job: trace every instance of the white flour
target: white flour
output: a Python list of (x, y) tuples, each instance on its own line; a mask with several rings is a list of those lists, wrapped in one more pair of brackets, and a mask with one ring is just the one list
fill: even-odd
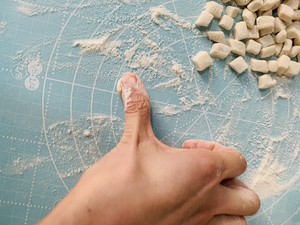
[(163, 83), (160, 83), (154, 86), (155, 89), (165, 89), (178, 86), (181, 82), (179, 78), (175, 78), (171, 80)]
[(159, 18), (161, 17), (172, 20), (176, 24), (184, 28), (189, 29), (193, 28), (193, 25), (187, 21), (175, 14), (166, 9), (165, 6), (161, 5), (160, 6), (151, 8), (150, 11), (152, 21), (156, 24), (167, 30), (170, 30), (167, 25), (161, 23), (160, 19)]
[(73, 46), (79, 46), (81, 49), (81, 53), (85, 54), (86, 53), (98, 53), (106, 55), (111, 55), (115, 57), (119, 55), (118, 48), (120, 48), (122, 44), (122, 42), (120, 41), (110, 41), (110, 36), (108, 35), (106, 35), (98, 39), (92, 39), (76, 40), (74, 41)]
[(163, 107), (158, 110), (157, 113), (160, 114), (167, 116), (173, 116), (179, 114), (181, 111), (178, 107), (170, 105)]

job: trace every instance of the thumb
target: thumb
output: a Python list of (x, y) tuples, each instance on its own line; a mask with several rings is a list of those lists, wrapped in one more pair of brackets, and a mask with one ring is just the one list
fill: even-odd
[(119, 80), (118, 85), (118, 91), (122, 98), (124, 106), (125, 118), (125, 129), (120, 143), (126, 143), (137, 144), (141, 139), (148, 138), (153, 135), (150, 118), (150, 106), (149, 97), (143, 84), (140, 78), (136, 75), (132, 73), (127, 73)]

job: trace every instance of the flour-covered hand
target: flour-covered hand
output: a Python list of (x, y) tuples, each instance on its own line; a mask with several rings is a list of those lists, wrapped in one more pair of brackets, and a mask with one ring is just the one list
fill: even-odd
[(244, 216), (253, 214), (259, 209), (260, 203), (258, 196), (236, 178), (246, 170), (246, 161), (240, 153), (232, 149), (210, 142), (193, 140), (185, 142), (182, 148), (172, 148), (162, 143), (156, 138), (152, 129), (150, 118), (150, 102), (144, 86), (139, 78), (133, 74), (125, 74), (119, 82), (119, 90), (124, 103), (125, 113), (125, 129), (121, 140), (117, 146), (85, 172), (77, 184), (65, 198), (58, 205), (40, 224), (120, 225), (242, 225), (247, 224)]

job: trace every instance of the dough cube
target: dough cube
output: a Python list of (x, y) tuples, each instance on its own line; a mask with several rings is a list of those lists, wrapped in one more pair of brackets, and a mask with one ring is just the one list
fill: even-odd
[(213, 61), (212, 60), (208, 53), (209, 52), (203, 51), (201, 51), (193, 57), (192, 60), (194, 62), (195, 66), (198, 71), (202, 71), (206, 69), (211, 66), (212, 66)]
[(275, 52), (275, 56), (277, 56), (277, 58), (280, 54), (282, 50), (283, 44), (275, 44), (275, 49), (276, 47)]
[(292, 24), (287, 28), (286, 33), (287, 31), (287, 38), (290, 39), (300, 38), (300, 29), (299, 29), (293, 24)]
[(268, 61), (268, 68), (269, 72), (273, 72), (273, 73), (277, 72), (278, 67), (278, 63), (277, 60), (272, 60)]
[(227, 45), (220, 43), (215, 43), (214, 45), (213, 43), (210, 53), (210, 55), (215, 58), (220, 59), (225, 59), (230, 54), (231, 50), (231, 48)]
[(261, 37), (272, 33), (274, 32), (274, 28), (267, 28), (259, 30), (259, 33)]
[(263, 0), (254, 0), (248, 4), (247, 7), (251, 12), (255, 12), (260, 8), (262, 7), (264, 3), (263, 4)]
[(294, 45), (299, 46), (300, 46), (300, 38), (298, 39), (299, 38), (295, 38), (294, 41)]
[(246, 46), (246, 51), (249, 53), (256, 55), (258, 55), (261, 49), (262, 45), (259, 43), (255, 41), (250, 39), (250, 40), (247, 41)]
[(235, 39), (240, 40), (247, 39), (248, 37), (248, 31), (246, 23), (243, 21), (239, 22), (237, 22), (234, 29), (234, 35)]
[(222, 0), (223, 3), (226, 3), (230, 1), (231, 0)]
[(273, 16), (273, 11), (271, 9), (267, 11), (265, 11), (260, 15), (263, 16)]
[(206, 3), (205, 10), (212, 14), (215, 18), (221, 18), (223, 11), (224, 8), (223, 5), (220, 4), (215, 2), (216, 1), (210, 1)]
[(284, 71), (283, 75), (289, 77), (293, 77), (297, 75), (299, 75), (300, 71), (300, 63), (294, 61), (290, 61), (289, 64), (288, 69), (285, 71)]
[(278, 43), (284, 43), (287, 37), (287, 33), (286, 30), (283, 30), (279, 32), (275, 37), (275, 42)]
[(256, 20), (257, 24), (257, 28), (258, 30), (265, 29), (272, 29), (272, 28), (274, 29), (275, 22), (275, 18), (272, 16), (258, 16)]
[(195, 23), (195, 26), (198, 27), (208, 27), (213, 19), (213, 15), (206, 11), (203, 11), (197, 19)]
[(242, 73), (246, 70), (247, 70), (249, 66), (248, 65), (245, 61), (243, 57), (241, 56), (239, 56), (239, 57), (230, 62), (229, 65), (232, 69), (236, 71), (237, 74), (241, 74)]
[(262, 48), (264, 48), (275, 44), (273, 37), (271, 35), (267, 35), (265, 36), (260, 38), (256, 41), (259, 42), (262, 46)]
[(257, 27), (255, 24), (252, 29), (248, 29), (248, 38), (251, 39), (258, 39), (260, 36), (259, 31), (258, 33)]
[(275, 55), (276, 48), (275, 45), (272, 45), (261, 49), (260, 53), (259, 57), (260, 55), (260, 58), (267, 58), (272, 56)]
[(236, 18), (240, 11), (241, 10), (237, 7), (231, 6), (227, 6), (226, 9), (226, 14), (231, 17), (234, 18)]
[(218, 43), (222, 43), (224, 44), (226, 43), (225, 38), (225, 36), (223, 32), (221, 31), (207, 31), (208, 40), (209, 39), (213, 41)]
[(276, 17), (275, 20), (274, 28), (274, 32), (277, 33), (281, 31), (281, 30), (285, 30), (286, 28), (286, 26), (282, 20), (278, 17)]
[(280, 0), (265, 0), (264, 3), (264, 5), (259, 9), (262, 11), (267, 11), (275, 7), (279, 4), (280, 4)]
[(229, 42), (229, 44), (231, 48), (231, 52), (232, 52), (238, 55), (243, 56), (245, 55), (245, 44), (242, 42), (234, 39), (230, 39)]
[(272, 78), (269, 74), (265, 74), (263, 75), (258, 77), (258, 88), (261, 89), (268, 89), (276, 85), (277, 83), (278, 82), (274, 79), (272, 79)]
[(283, 4), (290, 6), (293, 10), (297, 10), (299, 5), (299, 0), (284, 0)]
[(256, 72), (267, 73), (268, 71), (268, 62), (265, 60), (258, 60), (253, 58), (251, 59), (250, 60), (250, 66), (251, 70)]
[(295, 58), (300, 52), (300, 46), (293, 46), (291, 49), (291, 50), (288, 55), (290, 58)]
[(245, 21), (248, 28), (253, 28), (253, 27), (255, 23), (256, 18), (257, 18), (256, 14), (250, 11), (250, 10), (246, 8), (243, 10), (242, 17), (244, 21)]
[(227, 15), (223, 15), (220, 20), (219, 22), (219, 26), (225, 29), (226, 30), (231, 30), (233, 26), (234, 20), (233, 18)]
[(294, 13), (292, 20), (300, 20), (300, 10), (295, 10)]
[(286, 39), (286, 41), (285, 41), (281, 52), (280, 55), (288, 55), (291, 50), (293, 43), (294, 42), (290, 39)]
[(252, 0), (235, 0), (235, 3), (239, 6), (245, 6)]
[(291, 61), (289, 57), (285, 55), (283, 55), (279, 57), (278, 60), (278, 67), (277, 72), (280, 76), (282, 74), (288, 69), (290, 61)]
[(278, 13), (278, 17), (284, 21), (288, 21), (287, 22), (292, 20), (294, 14), (294, 10), (289, 6), (284, 4), (281, 4), (278, 9), (277, 11)]

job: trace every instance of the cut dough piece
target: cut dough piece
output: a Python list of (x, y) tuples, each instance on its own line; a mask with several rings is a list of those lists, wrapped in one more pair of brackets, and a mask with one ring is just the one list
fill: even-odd
[(213, 19), (213, 15), (210, 13), (206, 11), (203, 11), (197, 19), (195, 23), (196, 27), (208, 27), (211, 22)]
[(294, 14), (292, 20), (300, 20), (300, 10), (296, 10), (295, 12), (294, 10)]
[(287, 38), (290, 39), (300, 38), (300, 29), (299, 29), (293, 24), (292, 24), (287, 28), (286, 33), (287, 31)]
[(273, 37), (271, 35), (267, 35), (265, 36), (260, 38), (256, 41), (259, 42), (262, 46), (262, 48), (264, 48), (275, 44)]
[(290, 39), (286, 39), (286, 41), (285, 41), (281, 52), (280, 55), (288, 55), (291, 50), (293, 43), (294, 42)]
[(245, 6), (252, 0), (235, 0), (236, 4), (239, 6)]
[(229, 44), (231, 48), (231, 52), (232, 52), (238, 55), (243, 56), (245, 55), (245, 44), (242, 42), (234, 39), (230, 39), (229, 42)]
[(213, 41), (218, 43), (222, 43), (225, 44), (226, 42), (224, 33), (221, 31), (207, 31), (208, 40), (209, 39)]
[(294, 14), (294, 10), (289, 6), (284, 4), (281, 4), (277, 10), (278, 16), (278, 17), (284, 21), (287, 21), (288, 22), (292, 20)]
[(261, 76), (259, 76), (258, 81), (258, 88), (261, 89), (268, 89), (276, 85), (277, 83), (278, 82), (274, 79), (272, 79), (272, 78), (269, 74), (265, 74)]
[(288, 69), (285, 71), (284, 71), (283, 75), (289, 77), (293, 77), (297, 75), (299, 75), (300, 71), (300, 63), (294, 61), (290, 61), (289, 64)]
[(290, 61), (291, 61), (289, 57), (285, 55), (283, 55), (279, 57), (278, 60), (278, 67), (277, 72), (280, 76), (282, 74), (288, 69)]
[(257, 24), (257, 28), (258, 30), (265, 29), (272, 29), (272, 28), (274, 29), (275, 22), (275, 18), (272, 16), (258, 16), (256, 20)]
[(285, 30), (286, 28), (286, 26), (282, 20), (278, 17), (276, 17), (275, 20), (274, 28), (274, 32), (277, 33), (281, 31), (281, 30)]
[(279, 4), (280, 4), (280, 0), (265, 0), (264, 3), (264, 5), (259, 9), (262, 11), (267, 11), (275, 7)]
[(251, 39), (258, 39), (260, 36), (259, 31), (258, 33), (257, 27), (255, 24), (254, 27), (252, 29), (248, 29), (248, 38)]
[(214, 45), (213, 43), (210, 53), (210, 55), (215, 58), (220, 59), (224, 59), (230, 54), (231, 50), (231, 48), (227, 45), (220, 43), (215, 43)]
[(277, 58), (280, 54), (282, 50), (283, 44), (275, 44), (275, 48), (276, 48), (275, 52), (275, 56), (277, 56)]
[(251, 12), (255, 12), (260, 8), (262, 7), (264, 3), (263, 4), (263, 0), (254, 0), (248, 4), (247, 7)]
[(267, 58), (272, 56), (275, 55), (276, 49), (275, 45), (272, 45), (261, 49), (260, 54), (260, 58)]
[(233, 18), (227, 15), (223, 15), (220, 20), (219, 25), (221, 27), (225, 29), (226, 30), (231, 30), (233, 26), (234, 20)]
[(255, 41), (250, 39), (250, 40), (247, 41), (246, 46), (246, 51), (249, 53), (256, 55), (258, 55), (261, 49), (262, 45), (259, 43)]
[(272, 60), (268, 61), (268, 68), (269, 72), (273, 72), (273, 73), (277, 72), (278, 67), (278, 63), (277, 60)]
[(250, 66), (251, 70), (256, 72), (267, 73), (268, 71), (268, 62), (265, 60), (258, 60), (253, 58), (251, 59), (250, 60)]
[(265, 11), (260, 15), (263, 16), (273, 16), (273, 11), (271, 9), (267, 11)]
[(290, 58), (295, 58), (300, 52), (300, 46), (293, 46), (291, 49), (291, 50), (288, 55)]
[(243, 21), (239, 22), (237, 22), (234, 29), (234, 35), (235, 39), (240, 40), (247, 39), (248, 37), (248, 31), (246, 23)]
[(267, 29), (263, 29), (259, 30), (259, 33), (261, 37), (272, 33), (274, 32), (274, 28), (265, 28)]
[(243, 11), (242, 16), (243, 20), (246, 22), (247, 27), (251, 29), (254, 26), (256, 18), (257, 18), (256, 14), (252, 12), (247, 8), (246, 7)]
[(202, 71), (206, 69), (211, 66), (212, 66), (213, 61), (212, 60), (208, 53), (209, 52), (203, 51), (201, 51), (195, 55), (192, 59), (194, 63), (196, 68), (198, 71)]
[(226, 3), (230, 1), (231, 0), (222, 0), (223, 3)]
[(247, 70), (249, 66), (248, 65), (245, 61), (243, 57), (241, 56), (239, 56), (239, 57), (230, 62), (229, 65), (231, 68), (237, 72), (237, 74), (241, 74), (242, 73), (246, 70)]
[(221, 18), (223, 11), (224, 8), (223, 5), (217, 3), (213, 1), (210, 1), (206, 3), (205, 10), (212, 14), (215, 18)]
[(283, 4), (290, 6), (293, 10), (297, 10), (299, 5), (299, 0), (284, 0)]
[(286, 30), (283, 30), (279, 32), (275, 37), (275, 42), (278, 43), (284, 43), (287, 37), (287, 33)]
[(238, 7), (231, 6), (227, 6), (226, 9), (226, 14), (231, 17), (233, 18), (237, 18), (235, 17), (239, 14), (240, 10)]

